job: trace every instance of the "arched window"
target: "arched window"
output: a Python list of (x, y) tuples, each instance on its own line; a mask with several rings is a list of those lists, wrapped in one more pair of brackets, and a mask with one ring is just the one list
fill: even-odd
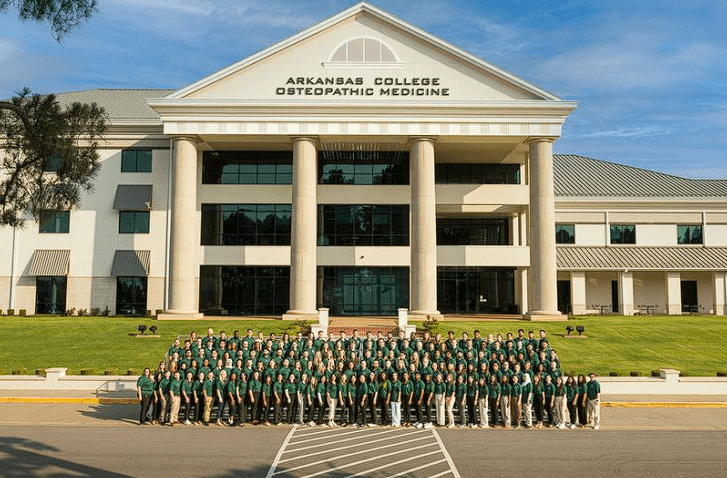
[(331, 62), (351, 62), (374, 63), (385, 63), (396, 62), (397, 60), (390, 48), (378, 40), (370, 38), (357, 38), (347, 42), (339, 47), (334, 53), (331, 58)]

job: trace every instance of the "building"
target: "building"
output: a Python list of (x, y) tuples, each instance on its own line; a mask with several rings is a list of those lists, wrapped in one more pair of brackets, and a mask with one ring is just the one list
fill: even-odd
[(332, 315), (392, 315), (402, 306), (415, 316), (435, 314), (522, 314), (531, 319), (561, 319), (563, 312), (678, 313), (685, 311), (725, 314), (727, 255), (727, 180), (689, 180), (577, 156), (553, 156), (552, 145), (577, 103), (563, 100), (363, 2), (265, 50), (180, 90), (96, 90), (60, 94), (61, 102), (96, 101), (110, 112), (111, 127), (100, 149), (103, 166), (95, 189), (76, 211), (47, 212), (40, 222), (19, 230), (0, 228), (0, 302), (28, 313), (56, 313), (72, 308), (127, 314), (159, 309), (176, 318), (226, 314), (307, 317), (328, 306)]

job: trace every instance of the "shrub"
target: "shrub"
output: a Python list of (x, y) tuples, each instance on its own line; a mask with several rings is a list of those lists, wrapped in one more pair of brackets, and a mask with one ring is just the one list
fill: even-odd
[(651, 372), (651, 376), (654, 377), (658, 378), (661, 377), (661, 374), (659, 370), (652, 370)]
[(427, 315), (425, 320), (422, 325), (424, 329), (428, 331), (432, 337), (436, 335), (436, 334), (440, 333), (440, 325), (436, 317), (432, 315)]
[(93, 316), (99, 316), (101, 315), (101, 311), (100, 308), (92, 308), (90, 314)]
[(110, 310), (108, 306), (105, 306), (105, 308), (102, 312), (101, 314), (105, 317), (109, 316), (110, 312)]
[(163, 314), (163, 309), (156, 309), (155, 314), (157, 317), (162, 314)]
[(612, 372), (609, 372), (609, 376), (612, 377), (618, 377), (619, 375), (619, 373), (614, 371), (610, 371)]
[(725, 372), (716, 372), (716, 376), (719, 377), (726, 377), (727, 375), (727, 373)]
[(76, 310), (78, 310), (74, 307), (70, 309), (68, 309), (62, 314), (65, 316), (73, 316), (76, 314)]
[(78, 316), (87, 316), (88, 314), (88, 310), (86, 309), (78, 309)]
[(631, 371), (630, 374), (630, 376), (634, 377), (638, 377), (641, 376), (641, 372), (637, 371)]
[(151, 317), (152, 313), (150, 309), (149, 311), (148, 308), (145, 312), (145, 317)]
[(15, 314), (15, 313), (14, 309), (8, 309), (7, 311), (7, 315), (10, 316), (14, 316)]
[(19, 314), (19, 315), (24, 317), (25, 316), (27, 315), (27, 310), (25, 309), (20, 309)]

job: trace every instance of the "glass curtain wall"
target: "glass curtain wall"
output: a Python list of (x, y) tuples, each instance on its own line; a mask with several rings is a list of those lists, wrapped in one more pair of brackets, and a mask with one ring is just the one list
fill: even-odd
[(409, 269), (405, 267), (319, 267), (319, 282), (322, 286), (319, 292), (319, 307), (329, 307), (331, 315), (349, 315), (353, 316), (364, 315), (396, 315), (398, 308), (409, 308)]
[(144, 315), (147, 308), (147, 277), (127, 276), (129, 277), (117, 277), (116, 300), (116, 315)]
[(289, 309), (290, 267), (256, 266), (200, 266), (200, 283), (199, 304), (200, 312), (210, 315), (251, 315), (255, 314), (272, 315), (280, 315)]
[(515, 302), (515, 293), (514, 268), (459, 267), (438, 267), (437, 274), (438, 309), (443, 313), (470, 314), (493, 313), (517, 313), (517, 306)]
[(36, 278), (36, 314), (60, 314), (65, 312), (66, 308), (66, 301), (67, 279), (65, 276), (40, 276)]

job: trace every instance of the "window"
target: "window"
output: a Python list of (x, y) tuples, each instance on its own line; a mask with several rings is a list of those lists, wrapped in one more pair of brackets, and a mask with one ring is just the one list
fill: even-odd
[(325, 246), (405, 246), (409, 244), (409, 205), (354, 205), (319, 205), (319, 224), (323, 224), (319, 234), (318, 245)]
[(678, 244), (703, 244), (702, 231), (702, 225), (677, 225), (677, 236)]
[(440, 163), (435, 165), (435, 181), (439, 184), (520, 184), (520, 164), (471, 163)]
[(610, 244), (636, 244), (635, 229), (635, 225), (610, 225)]
[(54, 155), (45, 159), (43, 163), (43, 170), (46, 172), (57, 172), (60, 168), (62, 164), (62, 159), (55, 155)]
[(145, 314), (147, 307), (147, 277), (117, 277), (116, 296), (116, 314), (132, 316)]
[(287, 204), (202, 204), (201, 245), (290, 245), (291, 217), (291, 205)]
[(39, 233), (69, 233), (70, 211), (42, 211), (40, 215), (39, 228)]
[(292, 184), (292, 151), (208, 151), (203, 153), (203, 163), (202, 180), (203, 184)]
[(397, 308), (404, 308), (409, 306), (409, 267), (318, 267), (318, 279), (323, 281), (319, 295), (318, 302), (321, 307), (329, 307), (331, 315), (397, 315)]
[(259, 266), (255, 267), (221, 266), (200, 266), (200, 278), (199, 307), (201, 312), (212, 315), (226, 314), (233, 315), (246, 315), (259, 314), (280, 315), (289, 309), (290, 285), (290, 267)]
[(152, 149), (133, 149), (131, 150), (122, 150), (121, 168), (121, 172), (152, 172)]
[(148, 234), (150, 227), (150, 215), (149, 211), (119, 211), (119, 233), (125, 233), (132, 234), (136, 233), (141, 234)]
[(575, 226), (572, 224), (556, 224), (556, 244), (575, 244)]
[(318, 155), (318, 166), (319, 184), (387, 185), (404, 185), (409, 184), (409, 156), (407, 151), (321, 151)]
[(60, 314), (65, 312), (66, 308), (66, 298), (67, 278), (64, 276), (38, 276), (36, 279), (36, 314)]
[(396, 58), (390, 48), (378, 40), (369, 38), (357, 38), (347, 42), (336, 50), (331, 58), (332, 62), (372, 62), (376, 63), (383, 62), (395, 62)]
[(495, 218), (491, 219), (479, 218), (437, 218), (437, 245), (509, 245), (509, 220), (504, 218)]

